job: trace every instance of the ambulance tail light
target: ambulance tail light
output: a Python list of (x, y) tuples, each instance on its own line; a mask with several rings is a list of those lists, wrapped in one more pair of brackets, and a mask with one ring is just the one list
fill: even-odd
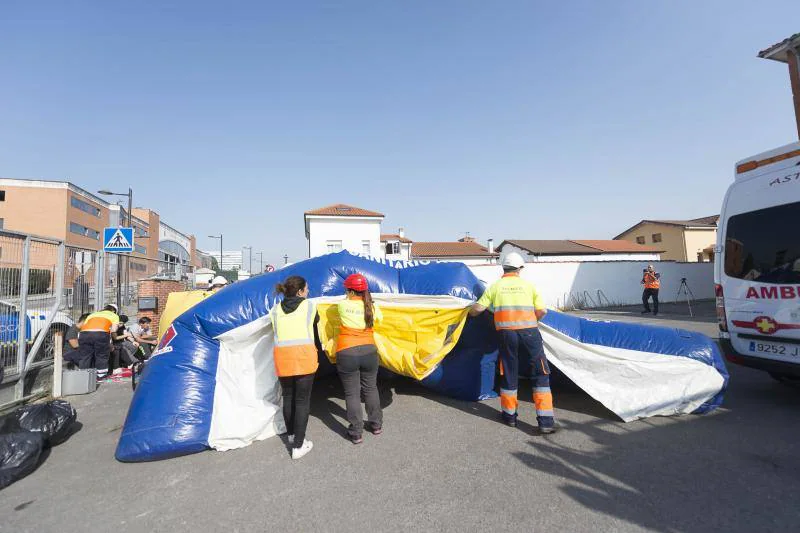
[(721, 284), (715, 284), (716, 309), (718, 321), (718, 325), (720, 332), (728, 332), (727, 319), (725, 310), (724, 299), (724, 295), (723, 288)]

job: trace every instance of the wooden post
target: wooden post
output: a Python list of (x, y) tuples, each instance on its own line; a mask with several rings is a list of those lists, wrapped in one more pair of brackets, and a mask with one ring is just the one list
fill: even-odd
[(62, 394), (62, 377), (63, 355), (63, 333), (59, 331), (54, 333), (54, 367), (53, 388), (53, 392), (52, 396), (55, 398), (60, 398)]
[(789, 50), (787, 53), (788, 67), (789, 65), (790, 82), (792, 91), (798, 136), (800, 139), (800, 50)]

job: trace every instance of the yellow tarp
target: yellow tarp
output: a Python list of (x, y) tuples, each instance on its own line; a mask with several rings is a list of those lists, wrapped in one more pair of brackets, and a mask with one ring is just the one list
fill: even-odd
[[(419, 380), (427, 376), (453, 348), (459, 339), (465, 323), (467, 310), (463, 308), (438, 308), (403, 306), (393, 307), (387, 304), (380, 304), (384, 319), (375, 326), (375, 340), (379, 353), (381, 365), (399, 374)], [(318, 304), (321, 342), (331, 362), (335, 363), (335, 343), (341, 323), (334, 304)]]
[[(393, 306), (389, 301), (380, 304), (384, 319), (375, 326), (375, 341), (379, 353), (381, 365), (398, 374), (420, 380), (426, 377), (454, 347), (460, 338), (466, 319), (467, 309), (451, 302), (438, 306), (434, 303), (427, 307), (410, 304)], [(211, 294), (205, 291), (171, 292), (159, 323), (159, 339), (177, 317)], [(341, 325), (335, 303), (318, 303), (318, 311), (320, 318), (319, 330), (322, 344), (331, 362), (335, 364), (335, 342)]]
[(195, 290), (195, 291), (175, 292), (169, 294), (165, 308), (160, 318), (158, 326), (159, 341), (174, 320), (184, 312), (206, 298), (211, 293), (201, 290)]

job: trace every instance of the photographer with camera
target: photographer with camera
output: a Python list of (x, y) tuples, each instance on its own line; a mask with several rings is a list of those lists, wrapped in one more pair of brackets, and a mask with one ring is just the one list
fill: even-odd
[(642, 314), (650, 313), (649, 299), (652, 297), (653, 301), (653, 314), (654, 316), (658, 314), (658, 308), (659, 304), (658, 300), (658, 296), (660, 285), (660, 274), (655, 271), (653, 265), (649, 265), (646, 269), (643, 270), (643, 277), (641, 282), (644, 286), (642, 300), (644, 307)]

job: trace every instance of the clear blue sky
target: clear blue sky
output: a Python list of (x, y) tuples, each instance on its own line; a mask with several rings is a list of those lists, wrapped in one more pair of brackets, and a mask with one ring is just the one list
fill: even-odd
[(800, 30), (800, 1), (628, 1), (514, 2), (459, 1), (357, 2), (154, 2), (6, 0), (0, 20), (0, 176), (71, 181), (87, 189), (134, 187), (136, 204), (156, 209), (170, 224), (197, 235), (200, 248), (216, 246), (206, 235), (223, 232), (227, 250), (250, 244), (275, 263), (286, 252), (294, 261), (306, 255), (302, 212), (340, 201), (385, 213), (384, 232), (404, 225), (415, 240), (453, 240), (469, 231), (478, 238), (610, 238), (643, 218), (692, 218), (717, 213), (735, 160), (797, 140), (786, 66), (755, 57), (760, 50)]

